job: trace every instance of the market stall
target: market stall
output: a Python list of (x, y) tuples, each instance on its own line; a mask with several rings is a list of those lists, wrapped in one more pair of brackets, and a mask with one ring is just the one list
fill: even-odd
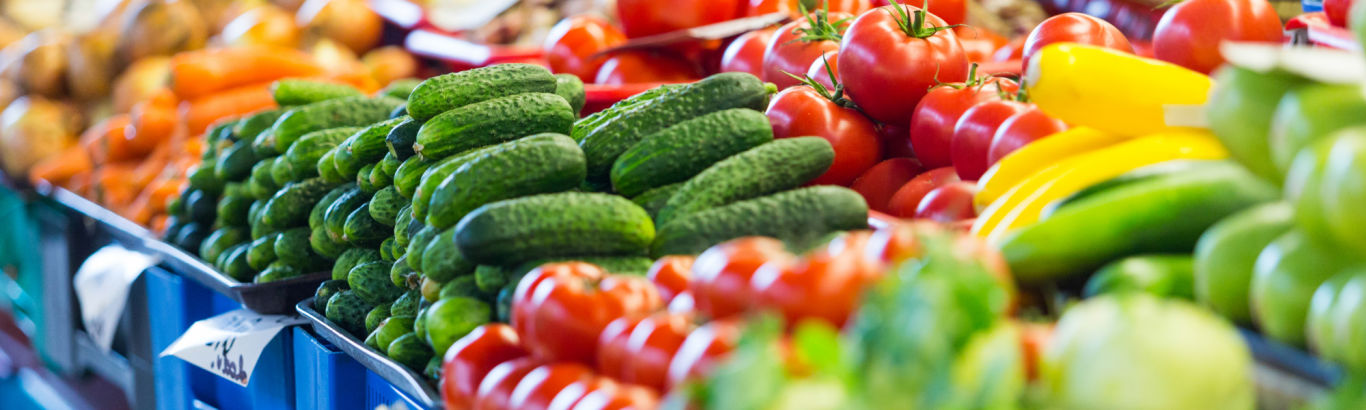
[(404, 0), (10, 2), (0, 20), (0, 146), (4, 322), (0, 360), (0, 373), (1, 408), (615, 408), (1358, 408), (1366, 406), (1366, 313), (1362, 198), (1366, 193), (1366, 56), (1366, 4), (1213, 0), (1100, 2), (787, 0), (409, 2)]

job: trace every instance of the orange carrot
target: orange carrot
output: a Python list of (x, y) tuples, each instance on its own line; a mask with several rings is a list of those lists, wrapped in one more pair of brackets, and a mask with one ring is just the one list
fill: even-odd
[(177, 54), (172, 60), (171, 80), (174, 91), (181, 99), (194, 99), (227, 89), (288, 77), (302, 77), (319, 75), (325, 71), (306, 53), (296, 50), (275, 47), (253, 46), (202, 50)]
[(112, 163), (107, 164), (95, 171), (94, 178), (92, 182), (92, 190), (97, 202), (112, 210), (118, 211), (123, 209), (134, 200), (139, 191), (131, 183), (133, 171), (137, 165), (130, 163)]
[(187, 124), (189, 132), (196, 134), (204, 132), (211, 124), (222, 118), (246, 114), (263, 109), (274, 107), (275, 103), (270, 90), (270, 82), (263, 82), (239, 87), (191, 100), (181, 104), (181, 110)]
[(78, 145), (67, 149), (55, 157), (43, 161), (30, 170), (30, 181), (35, 184), (39, 181), (46, 181), (51, 184), (60, 186), (66, 183), (70, 178), (79, 173), (91, 170), (93, 166), (85, 149)]
[(169, 215), (163, 214), (158, 214), (152, 218), (149, 228), (153, 233), (159, 237), (163, 235), (169, 226)]
[(95, 164), (103, 164), (110, 161), (111, 154), (123, 156), (127, 150), (124, 137), (126, 128), (131, 122), (130, 116), (125, 114), (112, 116), (88, 128), (82, 135), (80, 139), (80, 145), (86, 149), (91, 160)]
[(145, 155), (164, 143), (176, 130), (180, 123), (180, 119), (173, 100), (169, 105), (164, 101), (153, 99), (136, 104), (130, 112), (130, 117), (132, 126), (124, 136), (128, 141), (128, 154), (134, 157), (139, 157)]
[(140, 187), (148, 186), (156, 179), (165, 173), (167, 166), (171, 159), (172, 153), (175, 148), (173, 144), (164, 143), (157, 146), (154, 151), (141, 161), (135, 169), (133, 173), (133, 185)]

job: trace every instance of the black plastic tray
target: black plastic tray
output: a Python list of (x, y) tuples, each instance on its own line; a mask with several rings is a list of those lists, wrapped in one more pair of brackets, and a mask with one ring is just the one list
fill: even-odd
[(423, 376), (392, 360), (379, 352), (368, 347), (360, 340), (353, 336), (312, 308), (313, 297), (298, 303), (295, 308), (299, 315), (309, 321), (315, 333), (337, 347), (362, 365), (388, 382), (426, 408), (442, 408), (443, 404), (438, 393), (432, 385), (427, 382)]
[(293, 313), (293, 305), (298, 301), (313, 295), (320, 283), (330, 278), (330, 272), (314, 273), (284, 280), (261, 284), (239, 282), (221, 273), (197, 257), (157, 238), (148, 230), (107, 209), (65, 189), (44, 184), (36, 187), (37, 192), (66, 208), (93, 221), (119, 243), (128, 249), (158, 256), (161, 264), (169, 267), (171, 271), (193, 280), (244, 305), (247, 309), (264, 314), (284, 314)]
[(1248, 346), (1253, 356), (1258, 362), (1274, 368), (1299, 379), (1324, 388), (1330, 388), (1338, 383), (1342, 376), (1342, 371), (1338, 366), (1321, 360), (1315, 356), (1305, 351), (1267, 338), (1258, 332), (1244, 328), (1237, 329)]

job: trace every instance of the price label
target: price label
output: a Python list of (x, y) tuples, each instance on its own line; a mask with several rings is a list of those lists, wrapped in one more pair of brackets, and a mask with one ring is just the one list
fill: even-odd
[(265, 348), (281, 330), (288, 326), (302, 324), (305, 320), (296, 316), (273, 315), (262, 315), (242, 308), (196, 322), (179, 338), (160, 353), (162, 357), (172, 355), (196, 366), (243, 386), (248, 385), (253, 369)]
[(98, 250), (83, 262), (73, 280), (74, 291), (81, 306), (81, 314), (86, 330), (98, 347), (107, 352), (110, 348), (115, 330), (126, 303), (130, 287), (141, 273), (158, 262), (157, 257), (129, 250), (119, 245), (109, 245)]
[(427, 10), (429, 22), (442, 30), (454, 32), (472, 30), (482, 27), (517, 3), (517, 0), (439, 0), (428, 4)]

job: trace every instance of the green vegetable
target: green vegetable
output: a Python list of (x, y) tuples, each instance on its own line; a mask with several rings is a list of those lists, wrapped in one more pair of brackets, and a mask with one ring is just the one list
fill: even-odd
[(403, 294), (404, 290), (393, 285), (389, 279), (389, 274), (392, 264), (388, 262), (374, 261), (355, 266), (347, 275), (347, 281), (353, 291), (368, 302), (372, 304), (386, 304), (391, 303)]
[(420, 121), (426, 121), (445, 112), (492, 99), (526, 93), (548, 93), (556, 91), (556, 80), (552, 74), (543, 67), (527, 64), (500, 64), (432, 77), (418, 84), (408, 97), (407, 107), (410, 115)]
[(406, 117), (402, 117), (378, 122), (368, 126), (351, 135), (338, 145), (338, 151), (334, 159), (338, 171), (347, 179), (353, 178), (363, 165), (375, 163), (382, 159), (387, 152), (385, 139), (394, 127), (406, 120)]
[(284, 231), (276, 240), (274, 244), (274, 252), (279, 262), (310, 272), (320, 270), (326, 267), (326, 260), (313, 251), (310, 240), (311, 230), (306, 227), (299, 227)]
[(261, 212), (262, 223), (271, 228), (282, 229), (307, 225), (309, 214), (313, 206), (335, 186), (320, 179), (315, 178), (303, 181), (288, 183), (267, 202)]
[(304, 135), (286, 151), (283, 157), (287, 160), (295, 178), (307, 178), (319, 175), (318, 166), (319, 162), (323, 155), (334, 148), (349, 136), (360, 129), (356, 127), (337, 127), (311, 132)]
[(1332, 244), (1319, 241), (1298, 230), (1292, 229), (1269, 244), (1257, 257), (1250, 288), (1251, 313), (1261, 332), (1271, 338), (1293, 346), (1303, 346), (1305, 341), (1306, 321), (1311, 299), (1316, 289), (1331, 277), (1349, 267), (1361, 263), (1360, 255), (1345, 252)]
[(773, 140), (773, 133), (767, 117), (762, 112), (740, 108), (715, 112), (684, 121), (644, 137), (642, 141), (624, 152), (615, 162), (611, 170), (611, 179), (614, 190), (624, 196), (633, 197), (653, 188), (685, 181), (716, 163), (722, 160)]
[(283, 153), (294, 144), (299, 138), (308, 133), (328, 128), (351, 126), (363, 126), (387, 119), (389, 113), (403, 101), (387, 97), (368, 98), (364, 97), (348, 97), (323, 101), (300, 106), (289, 110), (276, 121), (268, 132), (261, 134), (269, 139), (262, 147), (272, 147), (275, 153)]
[(346, 244), (332, 238), (330, 234), (324, 229), (312, 229), (309, 239), (311, 248), (318, 254), (328, 259), (336, 259), (348, 248)]
[(321, 283), (315, 292), (314, 301), (314, 310), (320, 312), (326, 312), (328, 303), (333, 295), (349, 289), (349, 285), (345, 281), (339, 280), (328, 280)]
[(416, 336), (413, 332), (409, 332), (392, 341), (387, 350), (387, 355), (391, 358), (409, 368), (420, 371), (425, 367), (426, 363), (432, 359), (434, 354), (432, 348), (428, 346)]
[(214, 167), (215, 176), (220, 180), (225, 181), (241, 181), (250, 175), (253, 167), (257, 161), (257, 157), (249, 144), (243, 143), (238, 143), (229, 147), (217, 157), (217, 161)]
[(250, 267), (254, 270), (262, 270), (277, 259), (274, 250), (274, 245), (280, 234), (276, 233), (253, 240), (248, 246), (247, 261)]
[(1229, 216), (1213, 225), (1200, 236), (1194, 251), (1194, 295), (1200, 303), (1232, 321), (1244, 324), (1251, 323), (1252, 319), (1249, 306), (1249, 289), (1258, 254), (1275, 239), (1291, 229), (1293, 225), (1293, 209), (1283, 201), (1252, 207)]
[(1125, 258), (1107, 265), (1099, 270), (1086, 283), (1083, 293), (1086, 297), (1093, 297), (1103, 294), (1125, 292), (1142, 292), (1161, 297), (1194, 300), (1194, 288), (1193, 258), (1189, 255), (1143, 255)]
[(386, 135), (385, 144), (394, 159), (401, 162), (413, 156), (415, 153), (412, 146), (416, 141), (417, 135), (424, 122), (410, 118), (399, 123)]
[(278, 105), (284, 107), (309, 104), (327, 100), (348, 97), (363, 97), (363, 93), (351, 86), (337, 83), (314, 81), (299, 79), (285, 79), (274, 82), (271, 86), (272, 96)]
[(846, 188), (833, 186), (817, 186), (778, 193), (769, 196), (746, 200), (688, 215), (662, 225), (651, 249), (651, 255), (696, 254), (720, 242), (745, 236), (770, 236), (793, 244), (808, 244), (835, 231), (867, 228), (868, 207), (860, 194)]
[(336, 260), (332, 268), (332, 279), (337, 280), (347, 280), (351, 269), (359, 265), (372, 262), (380, 261), (381, 259), (378, 251), (372, 249), (360, 248), (350, 248), (343, 252)]
[(645, 91), (622, 100), (603, 110), (589, 115), (577, 121), (574, 125), (574, 129), (570, 136), (576, 141), (581, 142), (588, 133), (609, 120), (620, 116), (624, 113), (641, 106), (650, 101), (658, 98), (673, 90), (684, 88), (686, 84), (666, 84)]
[(1305, 80), (1295, 75), (1279, 71), (1261, 72), (1226, 64), (1214, 73), (1214, 87), (1207, 105), (1206, 114), (1211, 130), (1229, 151), (1232, 157), (1262, 178), (1278, 185), (1284, 178), (1273, 162), (1269, 144), (1269, 137), (1273, 116), (1278, 103), (1287, 92), (1307, 84)]
[(555, 74), (556, 85), (554, 93), (565, 99), (572, 107), (572, 111), (577, 118), (586, 102), (586, 95), (583, 82), (578, 76), (571, 74)]
[(682, 188), (686, 183), (680, 182), (651, 189), (633, 198), (632, 201), (647, 211), (652, 218), (657, 218), (659, 212), (665, 206), (672, 196)]
[(422, 259), (420, 264), (423, 272), (426, 276), (440, 282), (450, 281), (457, 277), (471, 274), (474, 270), (476, 265), (467, 260), (461, 253), (455, 242), (455, 236), (458, 231), (454, 228), (448, 228), (432, 238), (420, 253), (413, 254)]
[(253, 283), (260, 284), (289, 279), (300, 276), (304, 274), (302, 270), (296, 267), (278, 261), (271, 264), (264, 270), (255, 276)]
[(245, 229), (233, 227), (228, 227), (216, 230), (209, 234), (202, 242), (198, 250), (200, 257), (205, 260), (216, 260), (220, 254), (230, 247), (249, 241), (249, 232)]
[(321, 198), (318, 201), (310, 210), (308, 221), (308, 227), (315, 229), (323, 226), (327, 209), (338, 199), (349, 191), (356, 189), (355, 184), (345, 184), (336, 187), (331, 190)]
[(553, 94), (531, 93), (498, 98), (454, 109), (436, 116), (422, 126), (413, 145), (414, 151), (426, 159), (438, 159), (479, 147), (496, 144), (538, 133), (569, 133), (575, 119), (570, 106), (564, 99)]
[(541, 134), (502, 144), (493, 150), (472, 158), (449, 176), (432, 192), (430, 207), (426, 220), (428, 225), (441, 229), (453, 226), (468, 213), (481, 206), (496, 201), (538, 194), (566, 191), (578, 186), (584, 179), (584, 155), (569, 137), (556, 134)]
[(603, 194), (567, 192), (533, 196), (491, 203), (476, 210), (465, 217), (457, 228), (456, 242), (462, 255), (476, 263), (497, 265), (545, 257), (591, 255), (643, 255), (654, 237), (654, 227), (645, 211), (624, 198)]
[(366, 333), (372, 333), (378, 327), (381, 322), (390, 316), (390, 305), (386, 304), (382, 304), (374, 307), (367, 315), (365, 319), (365, 325)]
[(439, 300), (429, 307), (424, 321), (427, 333), (426, 339), (433, 349), (444, 352), (457, 340), (467, 334), (475, 328), (490, 321), (492, 310), (488, 304), (476, 299), (457, 297)]
[(354, 245), (364, 247), (376, 247), (385, 239), (392, 236), (392, 228), (376, 221), (370, 216), (368, 203), (363, 203), (348, 216), (344, 226), (344, 240)]
[(415, 191), (420, 183), (423, 176), (428, 169), (439, 162), (435, 160), (427, 160), (419, 156), (413, 156), (404, 161), (398, 168), (395, 173), (394, 180), (394, 185), (400, 194), (406, 198), (414, 198)]
[(798, 137), (776, 140), (733, 156), (713, 165), (686, 182), (659, 213), (659, 223), (665, 224), (688, 215), (735, 202), (799, 187), (825, 172), (834, 161), (834, 151), (828, 142), (819, 137)]
[(378, 222), (385, 225), (392, 226), (396, 223), (400, 210), (408, 206), (408, 201), (398, 194), (397, 188), (391, 186), (379, 190), (371, 199), (369, 203), (368, 211), (373, 219)]

